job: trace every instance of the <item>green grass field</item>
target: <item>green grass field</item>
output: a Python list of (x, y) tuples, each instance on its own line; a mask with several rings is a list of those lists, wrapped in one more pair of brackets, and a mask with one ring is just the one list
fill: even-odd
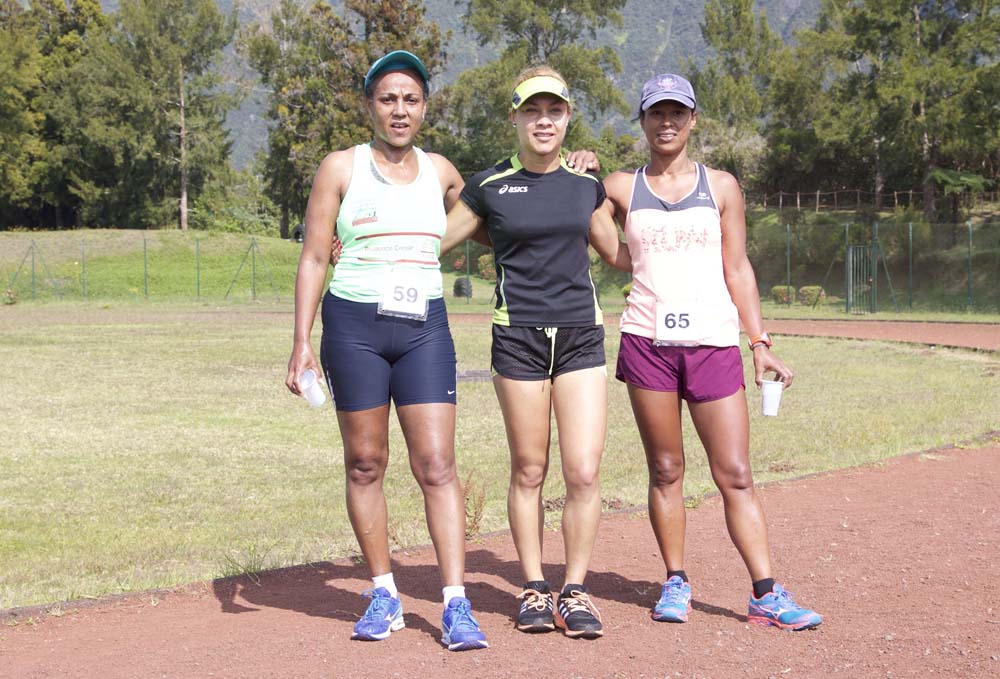
[[(253, 305), (175, 304), (124, 301), (0, 305), (0, 609), (163, 586), (356, 554), (356, 545), (345, 513), (342, 450), (332, 409), (311, 409), (282, 386), (293, 331), (290, 303)], [(752, 458), (758, 483), (882, 460), (899, 454), (972, 439), (1000, 430), (1000, 357), (985, 353), (938, 350), (883, 343), (785, 338), (780, 353), (798, 374), (777, 418), (761, 418), (756, 387), (748, 389), (752, 415)], [(486, 491), (479, 532), (504, 529), (508, 458), (499, 409), (489, 382), (460, 383), (457, 446), (460, 474)], [(646, 467), (623, 385), (610, 379), (609, 437), (602, 472), (602, 496), (627, 505), (646, 503)], [(420, 493), (409, 472), (398, 426), (391, 428), (392, 462), (386, 482), (394, 546), (428, 543)], [(489, 329), (486, 321), (460, 318), (458, 312), (486, 307), (450, 299), (460, 370), (488, 369)], [(695, 498), (712, 490), (704, 454), (688, 426), (687, 493)], [(564, 488), (555, 461), (544, 497), (560, 498)], [(613, 366), (618, 332), (608, 329), (608, 356)]]

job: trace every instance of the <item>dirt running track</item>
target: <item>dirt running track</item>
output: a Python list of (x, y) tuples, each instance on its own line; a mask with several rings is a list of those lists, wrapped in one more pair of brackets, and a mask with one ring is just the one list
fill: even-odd
[(768, 320), (766, 326), (775, 334), (894, 340), (947, 347), (969, 348), (1000, 352), (1000, 325), (992, 324), (895, 321), (848, 321)]
[[(749, 580), (726, 534), (720, 498), (711, 496), (689, 512), (687, 570), (694, 584), (694, 610), (687, 625), (653, 623), (647, 611), (658, 594), (662, 565), (644, 514), (608, 514), (603, 522), (588, 584), (605, 617), (606, 637), (595, 641), (571, 641), (555, 633), (531, 636), (516, 632), (510, 623), (520, 579), (509, 534), (491, 535), (469, 542), (467, 588), (492, 647), (478, 652), (449, 653), (439, 645), (440, 593), (432, 549), (420, 548), (394, 554), (394, 572), (403, 594), (407, 628), (381, 643), (350, 642), (351, 626), (366, 602), (356, 595), (369, 584), (365, 568), (344, 560), (264, 574), (258, 584), (241, 579), (194, 585), (169, 592), (144, 593), (87, 604), (64, 604), (58, 617), (41, 610), (0, 611), (0, 677), (623, 677), (925, 677), (1000, 677), (1000, 434), (985, 448), (940, 450), (899, 458), (883, 465), (832, 472), (759, 488), (768, 516), (777, 575), (800, 600), (822, 612), (826, 621), (814, 631), (791, 633), (748, 625), (745, 618)], [(546, 532), (546, 555), (561, 561), (562, 543), (558, 532)], [(562, 581), (559, 566), (546, 566), (551, 581)]]

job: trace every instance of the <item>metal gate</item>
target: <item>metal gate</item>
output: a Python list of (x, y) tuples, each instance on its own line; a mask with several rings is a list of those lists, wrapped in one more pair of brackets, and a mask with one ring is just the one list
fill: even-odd
[(846, 278), (845, 284), (846, 292), (846, 312), (858, 314), (873, 313), (877, 312), (877, 283), (878, 245), (848, 245), (846, 253), (846, 264), (845, 268)]

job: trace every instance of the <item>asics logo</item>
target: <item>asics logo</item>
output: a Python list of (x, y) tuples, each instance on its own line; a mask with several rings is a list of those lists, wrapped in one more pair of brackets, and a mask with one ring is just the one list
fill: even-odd
[(528, 186), (510, 186), (505, 184), (498, 190), (498, 194), (513, 193), (528, 193)]

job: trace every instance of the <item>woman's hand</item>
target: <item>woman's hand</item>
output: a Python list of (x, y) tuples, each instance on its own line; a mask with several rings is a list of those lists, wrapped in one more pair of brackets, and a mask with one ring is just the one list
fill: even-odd
[(752, 350), (755, 373), (755, 382), (759, 389), (765, 373), (771, 372), (775, 373), (777, 381), (783, 382), (785, 390), (791, 386), (794, 375), (792, 371), (764, 344), (759, 344)]
[(306, 342), (295, 342), (289, 362), (285, 383), (290, 392), (301, 397), (302, 393), (299, 381), (302, 374), (305, 370), (312, 369), (319, 378), (323, 375), (310, 343)]
[(567, 153), (566, 162), (569, 167), (583, 171), (599, 172), (600, 168), (600, 164), (596, 154), (590, 150), (578, 150)]
[(330, 266), (335, 268), (343, 251), (343, 243), (334, 235), (330, 253)]

